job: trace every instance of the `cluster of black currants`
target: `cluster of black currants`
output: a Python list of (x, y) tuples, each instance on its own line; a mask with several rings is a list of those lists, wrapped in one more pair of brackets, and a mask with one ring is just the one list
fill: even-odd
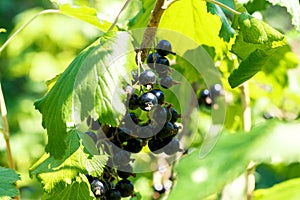
[(222, 85), (217, 83), (217, 84), (212, 85), (209, 89), (206, 88), (201, 90), (198, 99), (198, 103), (201, 107), (201, 105), (206, 105), (204, 106), (210, 107), (215, 104), (215, 102), (216, 98), (224, 93)]
[(179, 130), (179, 128), (176, 123), (180, 115), (172, 106), (173, 105), (165, 102), (165, 95), (163, 90), (170, 88), (175, 83), (169, 75), (172, 71), (168, 60), (165, 56), (171, 53), (171, 44), (166, 40), (161, 40), (156, 47), (156, 52), (150, 53), (147, 59), (147, 63), (150, 69), (145, 70), (139, 75), (133, 77), (132, 85), (128, 85), (125, 89), (128, 96), (126, 104), (127, 111), (120, 123), (118, 127), (110, 127), (110, 129), (106, 135), (118, 150), (114, 150), (114, 154), (119, 153), (119, 150), (124, 150), (129, 153), (138, 153), (147, 145), (151, 152), (156, 153), (160, 153), (164, 152), (168, 155), (172, 155), (180, 151), (179, 139), (175, 138)]
[[(105, 145), (101, 145), (101, 150), (110, 156), (102, 176), (94, 178), (87, 175), (90, 182), (92, 191), (97, 198), (105, 200), (113, 200), (125, 197), (134, 196), (134, 187), (129, 178), (136, 176), (133, 172), (132, 164), (135, 160), (130, 157), (133, 154), (141, 152), (143, 148), (147, 146), (150, 151), (156, 154), (163, 153), (171, 155), (181, 151), (179, 141), (175, 136), (178, 134), (180, 128), (176, 123), (181, 116), (176, 110), (171, 103), (165, 102), (165, 95), (163, 91), (169, 88), (175, 83), (170, 76), (171, 70), (169, 62), (166, 57), (171, 51), (171, 44), (165, 40), (161, 40), (156, 47), (156, 52), (148, 54), (147, 63), (150, 69), (145, 70), (138, 75), (133, 72), (133, 78), (132, 85), (128, 85), (125, 89), (127, 96), (126, 105), (127, 111), (117, 127), (103, 125), (101, 126), (97, 120), (88, 119), (87, 123), (89, 124), (90, 129), (95, 130), (101, 129), (106, 139)], [(98, 137), (91, 131), (87, 132), (94, 140), (97, 144)]]
[[(99, 149), (101, 151), (103, 151), (110, 156), (106, 166), (104, 167), (102, 175), (99, 177), (93, 177), (87, 174), (85, 175), (88, 179), (93, 193), (97, 199), (104, 200), (119, 200), (124, 197), (134, 196), (134, 188), (133, 183), (128, 179), (131, 177), (135, 177), (135, 172), (134, 174), (130, 162), (134, 160), (130, 159), (131, 153), (118, 148), (109, 141), (108, 143), (104, 143), (105, 145), (101, 145)], [(93, 132), (101, 130), (106, 135), (113, 135), (117, 129), (116, 127), (112, 127), (100, 124), (98, 120), (94, 120), (89, 117), (87, 120), (87, 123), (91, 130), (84, 133), (88, 134), (94, 141), (96, 145), (98, 143), (99, 137)]]
[(102, 176), (98, 178), (95, 178), (89, 175), (86, 175), (89, 181), (91, 188), (92, 191), (94, 195), (97, 199), (106, 200), (119, 200), (123, 197), (126, 197), (133, 196), (134, 191), (134, 187), (131, 181), (127, 179), (122, 179), (118, 181), (114, 185), (114, 176), (111, 175), (115, 174), (110, 170), (114, 170), (112, 168), (106, 167)]

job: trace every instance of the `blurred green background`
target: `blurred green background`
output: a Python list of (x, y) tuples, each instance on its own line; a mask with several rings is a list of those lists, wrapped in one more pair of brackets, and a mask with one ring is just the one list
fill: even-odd
[[(41, 114), (34, 109), (33, 102), (37, 99), (43, 96), (47, 89), (45, 82), (63, 71), (79, 52), (87, 46), (99, 36), (100, 31), (94, 27), (78, 20), (65, 16), (57, 14), (49, 14), (37, 18), (10, 43), (0, 57), (0, 79), (2, 86), (8, 112), (8, 116), (11, 138), (11, 145), (16, 166), (17, 172), (21, 174), (22, 181), (18, 183), (21, 189), (21, 195), (22, 199), (37, 199), (41, 198), (42, 190), (40, 183), (30, 178), (28, 174), (28, 170), (41, 156), (44, 152), (44, 148), (47, 141), (46, 133), (41, 124)], [(0, 44), (2, 45), (8, 38), (15, 31), (35, 14), (45, 9), (54, 8), (50, 1), (46, 0), (0, 0), (0, 28), (6, 29), (6, 32), (0, 34)], [(290, 17), (284, 8), (267, 4), (263, 4), (261, 10), (260, 15), (269, 23), (274, 27), (287, 34), (289, 43), (292, 47), (294, 52), (300, 55), (300, 33), (295, 31), (291, 25)], [(257, 168), (257, 188), (269, 187), (280, 181), (299, 175), (300, 167), (298, 163), (287, 166), (276, 166), (262, 165)], [(150, 197), (152, 192), (150, 184), (151, 174), (145, 176), (139, 175), (136, 180), (135, 186), (143, 190), (143, 197)], [(5, 142), (2, 135), (0, 135), (0, 165), (8, 168), (5, 146)], [(296, 72), (299, 76), (299, 68), (290, 73)], [(251, 4), (248, 9), (251, 9)]]
[[(47, 138), (46, 133), (41, 124), (41, 114), (34, 107), (33, 102), (37, 99), (43, 96), (47, 89), (44, 81), (51, 79), (64, 70), (79, 52), (87, 46), (99, 36), (99, 31), (94, 27), (75, 19), (57, 14), (48, 14), (37, 18), (16, 37), (10, 43), (0, 57), (0, 78), (8, 112), (8, 118), (11, 137), (11, 147), (17, 170), (21, 175), (21, 181), (18, 183), (21, 189), (21, 193), (22, 199), (40, 199), (42, 192), (40, 184), (29, 177), (28, 170), (37, 160), (43, 154)], [(22, 1), (14, 0), (0, 0), (0, 28), (4, 28), (7, 32), (0, 34), (0, 42), (1, 45), (6, 41), (8, 37), (35, 14), (47, 8), (53, 8), (53, 5), (47, 0), (26, 0)], [(5, 148), (5, 142), (1, 133), (0, 138), (0, 165), (8, 168), (7, 158)]]

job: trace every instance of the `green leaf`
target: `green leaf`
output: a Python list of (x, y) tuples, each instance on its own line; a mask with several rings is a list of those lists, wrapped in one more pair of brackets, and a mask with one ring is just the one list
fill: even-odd
[(0, 167), (0, 198), (13, 197), (17, 196), (18, 195), (18, 191), (15, 184), (16, 181), (20, 180), (20, 176), (14, 170), (2, 167)]
[(35, 102), (35, 107), (43, 114), (43, 126), (47, 129), (48, 135), (48, 143), (45, 151), (48, 152), (56, 158), (60, 158), (64, 155), (66, 147), (65, 139), (67, 135), (67, 128), (75, 124), (79, 124), (90, 115), (95, 119), (99, 119), (103, 124), (117, 125), (121, 117), (125, 112), (125, 105), (122, 103), (125, 96), (125, 94), (122, 88), (125, 82), (129, 82), (129, 73), (134, 66), (136, 66), (134, 54), (130, 36), (124, 32), (111, 32), (103, 36), (78, 55), (64, 72), (60, 75), (55, 84), (47, 94), (42, 98)]
[(240, 26), (240, 35), (238, 35), (234, 45), (233, 44), (232, 50), (242, 61), (237, 69), (234, 70), (230, 75), (228, 79), (230, 86), (234, 88), (253, 77), (256, 73), (260, 71), (264, 68), (276, 68), (276, 66), (270, 66), (272, 59), (278, 60), (278, 58), (274, 56), (277, 52), (282, 52), (282, 49), (286, 49), (287, 45), (285, 36), (271, 27), (267, 24), (263, 22), (256, 19), (250, 15), (246, 13), (242, 13), (239, 17), (238, 21)]
[(128, 28), (132, 30), (133, 29), (139, 28), (143, 28), (147, 27), (147, 24), (149, 20), (150, 16), (155, 4), (155, 0), (142, 0), (142, 5), (139, 11), (136, 16), (135, 16), (129, 20), (128, 24)]
[[(257, 126), (247, 133), (240, 132), (235, 134), (223, 133), (212, 151), (203, 159), (199, 159), (199, 150), (195, 150), (188, 156), (181, 159), (174, 169), (177, 171), (177, 181), (174, 188), (171, 192), (169, 198), (172, 199), (203, 199), (208, 196), (221, 191), (226, 184), (229, 183), (246, 171), (248, 165), (251, 160), (258, 164), (262, 162), (267, 163), (283, 163), (300, 162), (300, 154), (299, 156), (300, 147), (298, 143), (300, 136), (297, 131), (300, 127), (299, 122), (292, 123), (280, 123), (276, 121), (270, 121), (270, 122)], [(189, 191), (189, 193), (194, 195), (186, 195), (186, 191)]]
[(159, 26), (159, 28), (171, 30), (181, 34), (187, 37), (189, 37), (200, 45), (205, 45), (210, 47), (214, 47), (216, 55), (222, 55), (223, 50), (227, 48), (226, 43), (219, 36), (220, 31), (222, 24), (220, 17), (207, 12), (207, 7), (205, 1), (193, 0), (186, 0), (184, 1), (174, 1), (165, 11), (162, 16)]
[(243, 13), (239, 16), (238, 21), (240, 28), (240, 32), (243, 37), (243, 40), (248, 43), (258, 44), (262, 44), (271, 43), (278, 41), (281, 41), (285, 39), (285, 36), (276, 30), (274, 29), (264, 22), (257, 19), (246, 13)]
[(270, 188), (265, 189), (261, 189), (254, 191), (254, 199), (259, 200), (281, 200), (283, 199), (296, 200), (300, 199), (300, 195), (299, 191), (300, 185), (300, 178), (296, 178), (294, 179), (288, 180), (277, 184)]
[(266, 0), (269, 2), (273, 4), (274, 5), (279, 5), (287, 8), (287, 12), (289, 12), (291, 14), (292, 18), (292, 23), (296, 28), (296, 29), (300, 30), (300, 6), (299, 1), (294, 0), (296, 1), (277, 0)]
[(95, 145), (96, 144), (92, 145), (92, 139), (88, 135), (74, 130), (69, 135), (67, 139), (67, 148), (65, 156), (62, 159), (58, 160), (48, 154), (43, 155), (40, 159), (30, 170), (30, 176), (34, 175), (38, 177), (41, 181), (43, 185), (46, 192), (50, 192), (57, 187), (65, 187), (69, 184), (70, 180), (74, 179), (80, 174), (89, 174), (96, 177), (101, 175), (107, 159), (107, 155), (99, 155)]
[(73, 17), (88, 23), (95, 26), (104, 32), (105, 32), (110, 28), (111, 24), (111, 23), (105, 20), (102, 20), (97, 17), (97, 11), (93, 8), (85, 6), (74, 7), (68, 4), (59, 4), (59, 9), (60, 13)]
[(267, 61), (268, 57), (268, 54), (261, 50), (256, 50), (250, 54), (247, 58), (240, 63), (239, 67), (232, 72), (229, 77), (228, 80), (231, 87), (234, 88), (253, 77), (256, 73), (260, 71)]
[(81, 176), (76, 178), (77, 179), (72, 180), (72, 182), (65, 187), (57, 190), (50, 193), (46, 193), (43, 199), (52, 200), (62, 199), (69, 200), (94, 200), (95, 198), (93, 194), (90, 189), (89, 183), (86, 181), (84, 181), (84, 177)]
[(222, 24), (219, 35), (222, 38), (227, 42), (231, 41), (230, 40), (230, 38), (233, 38), (235, 34), (235, 30), (232, 28), (227, 19), (227, 18), (224, 13), (220, 7), (212, 3), (208, 2), (207, 4), (207, 8), (210, 13), (218, 15), (220, 17)]

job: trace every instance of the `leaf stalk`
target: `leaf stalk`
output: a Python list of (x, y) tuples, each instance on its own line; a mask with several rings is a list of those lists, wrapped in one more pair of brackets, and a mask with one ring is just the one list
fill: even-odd
[(237, 11), (222, 3), (218, 1), (214, 0), (205, 0), (203, 1), (210, 2), (219, 6), (223, 8), (236, 15), (241, 15), (241, 13)]

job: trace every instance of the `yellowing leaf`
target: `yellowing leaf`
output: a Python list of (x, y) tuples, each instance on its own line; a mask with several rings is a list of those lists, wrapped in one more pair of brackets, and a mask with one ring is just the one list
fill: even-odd
[(172, 3), (166, 10), (163, 15), (158, 28), (162, 28), (175, 31), (189, 37), (199, 44), (202, 45), (206, 45), (210, 47), (214, 47), (217, 55), (222, 54), (223, 49), (226, 48), (226, 44), (219, 36), (220, 31), (222, 24), (219, 16), (208, 13), (206, 3), (205, 1), (197, 0), (180, 0)]

